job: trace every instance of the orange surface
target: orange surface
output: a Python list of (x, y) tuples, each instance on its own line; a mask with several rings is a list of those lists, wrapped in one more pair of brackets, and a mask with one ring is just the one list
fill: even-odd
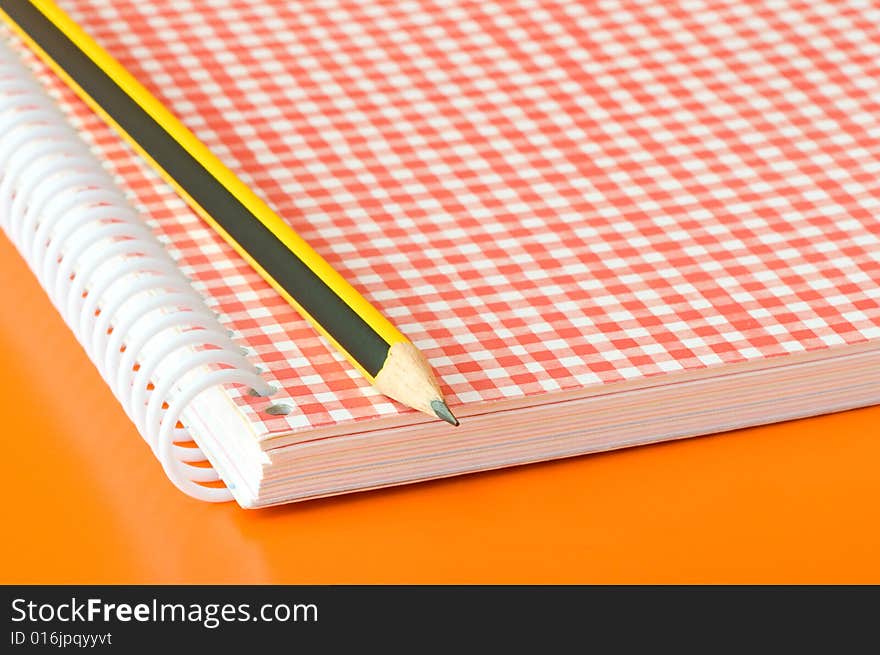
[(233, 504), (211, 505), (190, 500), (174, 489), (10, 243), (0, 235), (0, 285), (4, 299), (0, 315), (0, 416), (3, 433), (2, 473), (6, 496), (2, 506), (0, 582), (67, 583), (250, 583), (643, 582), (880, 582), (880, 407), (701, 438), (257, 511), (243, 511)]

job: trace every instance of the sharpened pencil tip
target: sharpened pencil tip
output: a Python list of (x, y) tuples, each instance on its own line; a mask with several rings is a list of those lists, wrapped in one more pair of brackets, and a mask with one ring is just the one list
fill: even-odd
[(444, 401), (440, 400), (431, 401), (431, 407), (436, 415), (453, 426), (458, 426), (459, 422), (452, 413)]

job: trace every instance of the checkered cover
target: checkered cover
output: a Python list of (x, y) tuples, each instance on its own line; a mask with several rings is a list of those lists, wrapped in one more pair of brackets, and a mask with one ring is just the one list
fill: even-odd
[[(59, 3), (427, 354), (444, 382), (452, 407), (603, 385), (880, 340), (880, 6), (869, 1), (406, 0), (401, 2), (221, 0), (64, 0)], [(180, 263), (281, 392), (270, 401), (230, 391), (260, 433), (288, 432), (406, 412), (378, 394), (59, 82), (52, 87), (84, 127)], [(296, 409), (288, 416), (265, 415), (266, 404), (288, 399)]]

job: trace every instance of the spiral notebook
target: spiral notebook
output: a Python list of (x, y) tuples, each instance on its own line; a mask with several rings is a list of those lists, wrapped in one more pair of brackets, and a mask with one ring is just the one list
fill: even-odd
[(58, 3), (412, 340), (429, 358), (462, 425), (456, 430), (382, 398), (89, 110), (6, 30), (0, 68), (0, 219), (176, 485), (196, 497), (256, 507), (714, 432), (880, 403), (880, 11), (869, 2), (460, 1), (354, 2), (64, 0)]

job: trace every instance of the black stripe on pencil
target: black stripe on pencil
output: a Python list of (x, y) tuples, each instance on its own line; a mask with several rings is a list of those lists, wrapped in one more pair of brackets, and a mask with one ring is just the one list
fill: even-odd
[(56, 62), (62, 63), (64, 70), (136, 141), (143, 146), (153, 159), (191, 195), (231, 237), (249, 253), (257, 254), (260, 265), (371, 375), (376, 376), (387, 358), (390, 345), (341, 298), (265, 226), (222, 184), (60, 30), (29, 2), (2, 1), (0, 5)]

